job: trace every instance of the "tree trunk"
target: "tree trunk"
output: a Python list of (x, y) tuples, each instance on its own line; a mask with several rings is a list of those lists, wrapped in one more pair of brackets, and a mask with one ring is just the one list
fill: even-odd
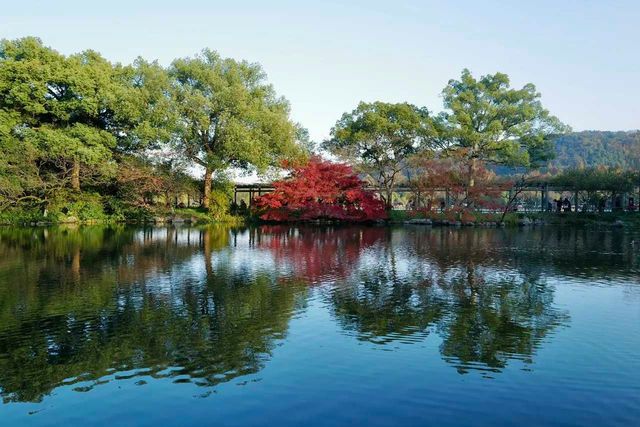
[(207, 210), (210, 206), (211, 187), (212, 179), (212, 171), (208, 166), (205, 171), (204, 182), (203, 199), (202, 206)]
[(80, 191), (80, 163), (78, 160), (74, 160), (72, 165), (71, 184), (72, 189), (76, 191)]
[(468, 174), (469, 172), (468, 181), (468, 188), (473, 188), (475, 185), (475, 178), (477, 171), (477, 160), (475, 157), (470, 159), (469, 169)]
[(468, 188), (473, 188), (475, 185), (475, 177), (477, 173), (478, 165), (478, 160), (476, 156), (479, 150), (479, 147), (477, 143), (475, 143), (472, 150), (471, 155), (469, 167)]
[(393, 194), (392, 190), (386, 190), (386, 209), (388, 212), (392, 210), (393, 208)]

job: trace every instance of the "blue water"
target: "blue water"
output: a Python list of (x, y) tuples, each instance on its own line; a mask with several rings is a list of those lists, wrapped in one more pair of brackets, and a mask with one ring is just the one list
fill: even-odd
[(401, 228), (370, 227), (150, 228), (0, 229), (0, 425), (150, 425), (280, 425), (589, 426), (640, 425), (640, 253), (639, 236), (628, 231), (540, 228), (528, 230), (431, 228), (417, 226)]

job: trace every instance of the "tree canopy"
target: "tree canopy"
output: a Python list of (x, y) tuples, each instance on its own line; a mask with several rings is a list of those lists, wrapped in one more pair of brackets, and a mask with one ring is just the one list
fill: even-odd
[(549, 137), (569, 130), (566, 126), (541, 105), (540, 95), (533, 84), (529, 83), (519, 89), (511, 88), (509, 77), (503, 73), (481, 76), (478, 80), (466, 68), (462, 73), (460, 80), (451, 79), (442, 92), (444, 111), (433, 119), (433, 127), (436, 135), (432, 140), (436, 148), (445, 156), (454, 154), (468, 164), (469, 170), (468, 186), (474, 186), (474, 175), (479, 162), (517, 166), (534, 166), (553, 157), (553, 146)]
[(274, 183), (275, 191), (261, 197), (256, 201), (257, 209), (262, 219), (273, 221), (288, 221), (321, 219), (359, 221), (369, 221), (386, 218), (382, 202), (372, 193), (364, 190), (364, 184), (348, 165), (332, 163), (313, 156), (306, 165), (293, 168), (291, 177)]
[(407, 103), (394, 104), (379, 102), (372, 103), (360, 103), (356, 109), (349, 113), (345, 113), (331, 130), (331, 139), (325, 141), (324, 146), (327, 150), (345, 160), (350, 160), (356, 163), (362, 172), (369, 174), (384, 191), (387, 210), (392, 208), (392, 193), (406, 166), (407, 159), (423, 145), (431, 129), (427, 110)]
[(176, 144), (179, 149), (188, 159), (205, 169), (203, 207), (209, 207), (211, 180), (212, 173), (232, 167), (244, 169), (254, 168), (260, 170), (276, 165), (284, 157), (296, 155), (297, 147), (295, 143), (298, 130), (289, 118), (289, 103), (283, 98), (277, 96), (272, 86), (266, 83), (266, 75), (258, 64), (222, 58), (215, 52), (205, 48), (199, 56), (175, 60), (168, 71), (173, 83), (172, 98), (177, 114)]
[(210, 194), (224, 182), (226, 186), (225, 172), (230, 168), (259, 171), (278, 165), (282, 159), (302, 158), (312, 146), (305, 128), (289, 120), (289, 102), (277, 95), (259, 64), (222, 58), (212, 50), (206, 49), (192, 58), (177, 59), (167, 68), (141, 58), (128, 65), (111, 63), (96, 52), (89, 50), (73, 55), (64, 55), (46, 46), (37, 37), (0, 41), (0, 212), (13, 208), (38, 209), (38, 218), (50, 218), (47, 212), (63, 210), (71, 218), (69, 203), (90, 199), (99, 212), (121, 202), (136, 209), (161, 203), (170, 207), (169, 199), (179, 205), (177, 193), (191, 192), (193, 179), (188, 177), (202, 167), (205, 171), (204, 186), (200, 186), (203, 197), (193, 194), (207, 208), (213, 199), (218, 210), (225, 210), (229, 203), (227, 194)]
[(79, 190), (81, 167), (86, 168), (91, 172), (108, 173), (111, 159), (111, 153), (117, 144), (116, 134), (121, 125), (117, 105), (119, 99), (123, 99), (125, 88), (120, 79), (122, 70), (113, 66), (95, 52), (87, 51), (67, 57), (45, 46), (36, 38), (26, 38), (13, 41), (3, 41), (0, 47), (0, 105), (9, 123), (8, 136), (16, 139), (28, 149), (38, 150), (41, 160), (49, 162), (70, 184), (74, 190)]

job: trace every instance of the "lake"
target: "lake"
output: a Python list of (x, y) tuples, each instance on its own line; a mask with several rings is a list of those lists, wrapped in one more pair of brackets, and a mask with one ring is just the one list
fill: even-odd
[(350, 226), (337, 227), (265, 226), (252, 228), (88, 226), (83, 228), (0, 228), (0, 426), (88, 425), (105, 426), (299, 425), (316, 426), (358, 425), (511, 426), (640, 426), (640, 235), (629, 231), (558, 228), (505, 229)]

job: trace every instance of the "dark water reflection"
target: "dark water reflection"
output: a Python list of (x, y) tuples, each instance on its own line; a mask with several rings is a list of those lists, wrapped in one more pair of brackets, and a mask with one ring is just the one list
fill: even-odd
[(0, 270), (0, 384), (4, 401), (36, 401), (62, 383), (92, 380), (94, 384), (78, 389), (85, 392), (110, 372), (129, 371), (123, 377), (139, 374), (150, 375), (155, 378), (169, 376), (184, 381), (192, 379), (199, 385), (214, 385), (229, 378), (259, 370), (277, 338), (283, 337), (296, 302), (296, 294), (305, 294), (302, 282), (291, 282), (284, 286), (275, 286), (274, 272), (266, 270), (251, 272), (230, 268), (212, 270), (212, 255), (229, 244), (229, 232), (225, 229), (180, 230), (172, 229), (149, 230), (84, 228), (61, 230), (24, 230), (3, 234), (0, 252)]
[[(327, 341), (342, 346), (344, 338), (372, 346), (368, 351), (436, 343), (442, 368), (457, 374), (478, 373), (480, 377), (497, 379), (512, 369), (530, 371), (539, 350), (553, 343), (556, 332), (573, 327), (571, 308), (555, 301), (559, 281), (597, 286), (623, 286), (640, 313), (638, 236), (628, 232), (568, 229), (502, 230), (359, 227), (322, 228), (277, 226), (246, 229), (92, 227), (48, 229), (0, 229), (0, 390), (5, 406), (18, 402), (41, 402), (60, 387), (91, 392), (133, 379), (138, 384), (169, 379), (172, 384), (189, 383), (211, 391), (233, 379), (259, 373), (275, 357), (275, 349), (299, 346), (298, 341), (289, 337), (289, 329), (296, 318), (303, 324), (317, 314), (315, 328), (323, 330), (332, 323), (339, 333)], [(368, 367), (355, 364), (350, 372), (368, 381)], [(632, 346), (637, 346), (638, 324), (623, 325), (633, 337)], [(634, 418), (639, 412), (635, 405), (626, 414)], [(341, 375), (345, 388), (354, 379)], [(265, 397), (257, 393), (248, 397), (259, 399)], [(279, 376), (293, 375), (284, 369)]]

